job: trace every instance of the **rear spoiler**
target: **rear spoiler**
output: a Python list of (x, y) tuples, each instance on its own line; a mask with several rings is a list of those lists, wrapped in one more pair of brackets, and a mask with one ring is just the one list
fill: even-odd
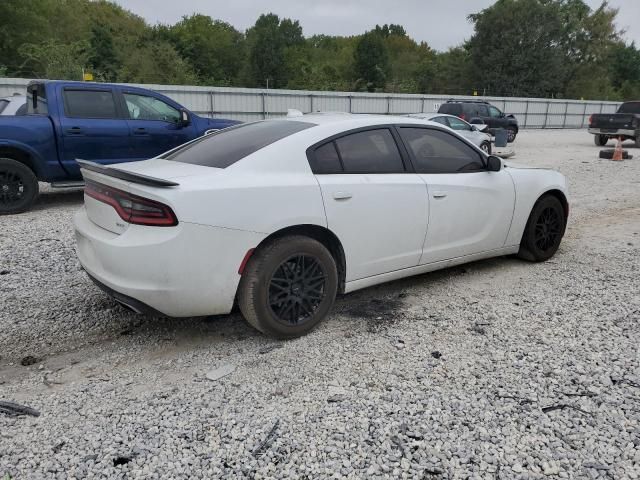
[(84, 169), (134, 183), (157, 187), (170, 187), (179, 186), (179, 183), (153, 177), (137, 173), (122, 170), (109, 166), (102, 165), (89, 161), (80, 159), (76, 159), (76, 162)]

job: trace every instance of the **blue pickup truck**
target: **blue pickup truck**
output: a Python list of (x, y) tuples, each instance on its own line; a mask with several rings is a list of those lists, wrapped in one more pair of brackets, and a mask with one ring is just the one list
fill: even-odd
[(33, 204), (38, 194), (38, 181), (51, 183), (55, 188), (81, 185), (82, 179), (76, 159), (90, 160), (97, 163), (110, 164), (148, 159), (202, 135), (239, 123), (232, 120), (206, 118), (196, 115), (169, 98), (153, 91), (124, 85), (61, 81), (34, 81), (27, 86), (27, 111), (25, 116), (0, 116), (0, 214), (22, 213)]

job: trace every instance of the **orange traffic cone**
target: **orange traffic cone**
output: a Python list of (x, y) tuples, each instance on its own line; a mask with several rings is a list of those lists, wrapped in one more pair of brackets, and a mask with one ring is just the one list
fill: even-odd
[(622, 141), (621, 137), (618, 137), (617, 145), (616, 145), (612, 159), (614, 161), (621, 161), (623, 160), (623, 156)]

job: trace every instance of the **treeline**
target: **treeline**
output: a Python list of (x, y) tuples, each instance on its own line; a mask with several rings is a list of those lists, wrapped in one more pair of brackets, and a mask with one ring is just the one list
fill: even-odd
[(1, 0), (0, 5), (0, 76), (69, 79), (81, 79), (83, 71), (90, 71), (98, 81), (352, 91), (492, 95), (623, 100), (640, 98), (640, 50), (632, 43), (627, 45), (615, 25), (619, 12), (605, 2), (594, 11), (581, 0), (499, 0), (492, 6), (468, 17), (474, 26), (474, 35), (463, 44), (444, 52), (436, 52), (426, 43), (412, 40), (401, 25), (383, 25), (357, 36), (344, 37), (321, 35), (305, 37), (298, 21), (271, 14), (261, 15), (252, 27), (243, 33), (225, 22), (203, 15), (185, 17), (174, 25), (149, 25), (141, 18), (107, 0)]

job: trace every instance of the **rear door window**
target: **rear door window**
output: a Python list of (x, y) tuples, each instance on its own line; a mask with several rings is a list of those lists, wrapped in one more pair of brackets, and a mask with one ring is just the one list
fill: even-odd
[(118, 118), (116, 106), (113, 94), (110, 90), (79, 90), (65, 89), (63, 94), (66, 117), (75, 118), (104, 119), (111, 119)]
[(315, 126), (314, 123), (298, 121), (280, 120), (269, 120), (244, 124), (228, 128), (211, 134), (189, 143), (160, 157), (167, 160), (218, 168), (225, 168), (235, 163), (245, 157), (269, 145), (286, 137)]
[(487, 106), (485, 105), (476, 105), (475, 107), (476, 115), (477, 115), (481, 117), (487, 117), (489, 116), (489, 112)]
[(417, 172), (428, 174), (456, 173), (475, 172), (484, 170), (484, 163), (480, 153), (452, 134), (436, 129), (401, 127), (400, 132), (401, 137), (411, 154)]
[(441, 105), (437, 113), (441, 113), (453, 115), (460, 115), (462, 112), (462, 104), (446, 103)]
[(391, 132), (386, 128), (381, 128), (354, 133), (338, 138), (335, 142), (345, 173), (368, 173), (372, 174), (393, 173), (401, 173), (405, 171), (401, 155)]
[(619, 107), (618, 113), (631, 114), (640, 114), (640, 102), (626, 102)]

